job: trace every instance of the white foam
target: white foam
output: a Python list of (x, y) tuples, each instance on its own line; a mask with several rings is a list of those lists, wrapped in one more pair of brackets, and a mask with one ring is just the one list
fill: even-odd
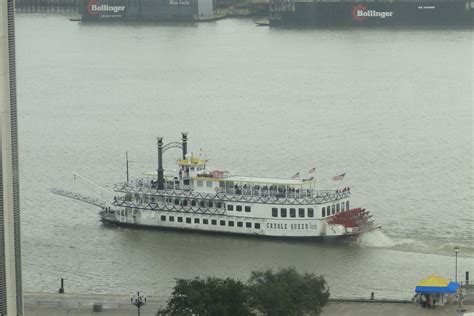
[(379, 248), (392, 247), (396, 245), (396, 243), (389, 237), (385, 235), (381, 229), (376, 229), (359, 235), (356, 241), (358, 245), (369, 247), (375, 247)]

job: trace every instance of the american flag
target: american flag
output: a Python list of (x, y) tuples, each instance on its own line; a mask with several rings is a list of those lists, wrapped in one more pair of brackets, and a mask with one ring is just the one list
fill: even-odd
[(316, 167), (315, 167), (311, 169), (310, 169), (308, 173), (311, 174), (311, 173), (315, 173), (316, 169)]
[(334, 181), (338, 181), (343, 180), (343, 179), (345, 175), (345, 173), (343, 173), (343, 174), (335, 176), (331, 179)]
[(300, 177), (300, 172), (297, 172), (293, 177), (292, 175), (292, 179), (296, 179)]

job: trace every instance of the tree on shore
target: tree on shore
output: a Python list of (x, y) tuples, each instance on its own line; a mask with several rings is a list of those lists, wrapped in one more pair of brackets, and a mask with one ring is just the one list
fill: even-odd
[(292, 315), (318, 315), (322, 312), (322, 307), (327, 304), (330, 294), (326, 281), (322, 276), (318, 276), (312, 273), (299, 274), (293, 267), (279, 270), (275, 273), (270, 269), (252, 272), (248, 283), (250, 303), (252, 307), (269, 316)]
[(192, 279), (177, 279), (171, 297), (168, 301), (168, 311), (173, 315), (226, 316), (241, 316), (252, 315), (248, 303), (248, 297), (246, 287), (241, 281), (237, 281), (229, 278), (223, 279), (212, 277), (205, 279), (196, 278)]
[(300, 274), (293, 268), (287, 268), (274, 272), (270, 269), (252, 272), (247, 284), (229, 278), (223, 279), (212, 277), (205, 279), (196, 278), (192, 279), (177, 279), (171, 296), (168, 301), (167, 310), (158, 315), (173, 315), (186, 316), (190, 315), (207, 316), (242, 316), (253, 315), (282, 316), (319, 315), (326, 304), (330, 295), (328, 287), (324, 278), (311, 273)]

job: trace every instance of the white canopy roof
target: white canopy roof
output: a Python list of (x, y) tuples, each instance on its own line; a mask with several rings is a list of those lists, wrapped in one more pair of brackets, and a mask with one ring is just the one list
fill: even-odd
[(225, 181), (229, 181), (247, 183), (271, 184), (282, 185), (300, 185), (304, 184), (304, 181), (300, 179), (292, 179), (270, 178), (259, 177), (237, 176), (231, 176), (226, 178), (225, 177)]

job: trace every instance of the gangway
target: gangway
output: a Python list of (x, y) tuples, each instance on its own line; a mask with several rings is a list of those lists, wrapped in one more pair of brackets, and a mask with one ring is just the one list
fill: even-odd
[(66, 197), (93, 205), (103, 208), (104, 208), (108, 205), (105, 201), (78, 193), (57, 188), (51, 188), (50, 191), (54, 194)]

